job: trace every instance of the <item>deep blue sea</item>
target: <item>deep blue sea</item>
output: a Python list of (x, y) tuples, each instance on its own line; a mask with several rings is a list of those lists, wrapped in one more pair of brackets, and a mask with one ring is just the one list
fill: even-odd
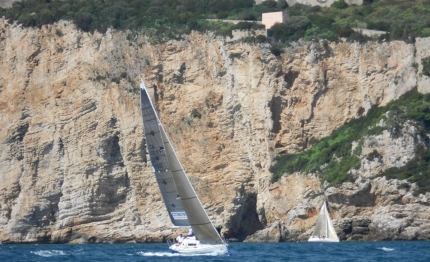
[(0, 262), (17, 261), (58, 261), (62, 262), (69, 261), (113, 261), (117, 262), (124, 261), (193, 261), (210, 261), (214, 262), (229, 261), (253, 261), (257, 262), (270, 261), (394, 261), (430, 261), (430, 241), (395, 241), (390, 242), (351, 242), (327, 243), (229, 243), (230, 257), (222, 256), (186, 256), (169, 253), (167, 244), (83, 244), (79, 245), (57, 244), (23, 244), (17, 245), (13, 244), (0, 245)]

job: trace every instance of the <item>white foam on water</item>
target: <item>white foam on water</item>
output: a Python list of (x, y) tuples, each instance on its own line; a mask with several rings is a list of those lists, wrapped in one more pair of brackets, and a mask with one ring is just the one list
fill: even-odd
[(385, 251), (389, 252), (387, 251), (392, 251), (396, 250), (393, 248), (389, 248), (384, 247), (380, 248), (377, 248), (382, 250)]
[(218, 254), (216, 253), (197, 254), (185, 254), (166, 252), (137, 252), (137, 254), (148, 257), (152, 256), (155, 257), (182, 257), (199, 256), (218, 256)]
[(67, 253), (61, 250), (40, 250), (38, 251), (29, 251), (32, 253), (39, 256), (46, 257), (60, 256), (67, 255)]

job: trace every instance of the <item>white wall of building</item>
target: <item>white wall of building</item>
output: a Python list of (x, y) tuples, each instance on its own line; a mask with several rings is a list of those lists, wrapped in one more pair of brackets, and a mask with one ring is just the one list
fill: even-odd
[(284, 23), (288, 18), (287, 14), (281, 11), (277, 12), (262, 13), (262, 24), (265, 25), (265, 28), (268, 29), (272, 27), (275, 23)]

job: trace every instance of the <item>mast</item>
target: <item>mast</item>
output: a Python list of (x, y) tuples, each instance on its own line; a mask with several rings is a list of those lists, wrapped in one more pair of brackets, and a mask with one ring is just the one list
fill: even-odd
[(324, 203), (326, 218), (326, 233), (325, 235), (328, 239), (329, 235), (329, 230), (328, 232), (329, 226), (329, 214), (328, 212), (326, 203)]

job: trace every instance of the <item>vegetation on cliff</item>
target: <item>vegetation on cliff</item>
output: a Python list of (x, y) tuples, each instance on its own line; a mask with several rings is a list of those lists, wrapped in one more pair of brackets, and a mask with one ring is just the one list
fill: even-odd
[[(430, 94), (421, 94), (415, 89), (404, 94), (401, 98), (382, 107), (373, 107), (366, 116), (357, 119), (353, 119), (336, 130), (329, 136), (315, 142), (311, 148), (301, 153), (281, 155), (275, 158), (276, 163), (269, 169), (273, 173), (272, 182), (277, 181), (283, 174), (296, 172), (320, 174), (323, 181), (327, 181), (333, 185), (341, 183), (352, 178), (349, 171), (360, 166), (361, 159), (359, 157), (362, 147), (364, 137), (379, 134), (386, 130), (394, 137), (399, 136), (402, 131), (403, 125), (407, 122), (416, 126), (422, 137), (427, 137), (430, 133)], [(399, 168), (390, 168), (383, 172), (375, 175), (384, 176), (388, 178), (408, 179), (408, 181), (417, 183), (418, 187), (415, 193), (430, 192), (430, 153), (429, 140), (424, 144), (417, 144), (415, 148), (415, 157), (404, 166)], [(365, 157), (371, 159), (382, 156), (375, 150)], [(353, 149), (352, 142), (358, 142), (358, 146)], [(378, 125), (382, 119), (385, 125)]]
[(423, 70), (422, 71), (423, 74), (430, 77), (430, 57), (425, 57), (427, 58), (422, 59)]
[[(11, 21), (17, 21), (25, 27), (38, 27), (56, 22), (60, 20), (71, 20), (79, 29), (89, 32), (97, 31), (104, 32), (109, 28), (121, 30), (129, 29), (133, 31), (141, 31), (160, 40), (165, 40), (179, 38), (181, 34), (188, 34), (193, 30), (202, 31), (211, 30), (224, 35), (237, 26), (217, 21), (210, 21), (206, 18), (226, 18), (231, 13), (236, 14), (240, 19), (255, 20), (255, 16), (249, 12), (243, 13), (247, 9), (252, 9), (254, 0), (212, 0), (208, 1), (188, 0), (181, 1), (171, 0), (161, 0), (157, 1), (147, 0), (103, 0), (85, 1), (63, 0), (25, 0), (13, 3), (13, 8), (0, 10), (0, 16), (4, 16)], [(261, 11), (268, 10), (262, 6)], [(239, 28), (244, 26), (239, 24)]]
[[(340, 36), (347, 37), (353, 40), (366, 40), (366, 38), (350, 31), (351, 28), (378, 30), (388, 32), (377, 38), (388, 40), (397, 40), (414, 41), (414, 37), (421, 37), (430, 36), (430, 20), (428, 16), (430, 9), (430, 0), (421, 0), (415, 1), (413, 7), (409, 1), (403, 0), (390, 1), (388, 0), (365, 0), (363, 5), (359, 6), (345, 4), (343, 0), (334, 3), (331, 8), (324, 8), (317, 6), (312, 7), (300, 5), (295, 5), (289, 8), (288, 10), (291, 17), (301, 17), (302, 20), (308, 21), (308, 25), (298, 36), (310, 39), (315, 38), (335, 39)], [(291, 35), (285, 37), (293, 39), (299, 37)]]
[(142, 32), (152, 36), (157, 41), (180, 38), (182, 34), (188, 34), (193, 30), (205, 32), (209, 30), (221, 35), (230, 35), (233, 29), (263, 28), (261, 24), (249, 23), (234, 24), (207, 19), (231, 19), (252, 21), (261, 21), (261, 12), (284, 11), (289, 14), (290, 20), (284, 24), (277, 24), (272, 29), (272, 34), (269, 38), (261, 37), (248, 40), (259, 42), (265, 41), (274, 42), (285, 42), (297, 40), (301, 38), (309, 39), (320, 38), (334, 40), (340, 37), (362, 41), (369, 39), (353, 31), (352, 28), (363, 28), (380, 30), (388, 32), (379, 38), (388, 40), (397, 39), (412, 41), (418, 36), (430, 36), (430, 0), (416, 0), (412, 6), (408, 0), (365, 0), (363, 6), (348, 5), (342, 0), (335, 2), (332, 7), (308, 6), (297, 4), (290, 7), (285, 0), (268, 0), (259, 5), (255, 5), (253, 0), (184, 0), (180, 1), (172, 0), (102, 0), (86, 1), (64, 0), (25, 0), (14, 3), (12, 9), (0, 9), (0, 16), (4, 16), (11, 21), (17, 21), (24, 26), (40, 26), (53, 23), (61, 19), (73, 21), (80, 30), (105, 32), (109, 27), (120, 30), (129, 29), (133, 31)]

